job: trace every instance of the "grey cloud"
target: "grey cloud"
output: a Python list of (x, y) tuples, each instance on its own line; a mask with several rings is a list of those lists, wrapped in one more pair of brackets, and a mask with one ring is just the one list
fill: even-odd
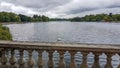
[(19, 5), (30, 8), (41, 8), (52, 7), (56, 7), (56, 6), (64, 4), (69, 2), (71, 0), (3, 0), (3, 1), (15, 4), (15, 5)]
[[(0, 3), (3, 2), (9, 3), (13, 6), (6, 6), (0, 7), (0, 10), (9, 11), (19, 13), (26, 14), (30, 15), (28, 14), (44, 14), (50, 17), (64, 17), (72, 15), (72, 16), (76, 16), (82, 13), (86, 12), (90, 12), (94, 11), (93, 12), (97, 10), (106, 9), (111, 9), (115, 8), (120, 9), (120, 0), (0, 0)], [(110, 11), (114, 13), (117, 11)], [(100, 12), (98, 11), (95, 13)]]
[[(2, 0), (5, 2), (11, 3), (17, 6), (22, 6), (28, 8), (29, 8), (34, 11), (37, 12), (46, 12), (55, 8), (56, 7), (61, 6), (59, 5), (63, 5), (70, 2), (72, 0)], [(1, 2), (2, 2), (2, 1), (1, 0)]]
[(86, 8), (82, 9), (84, 8), (78, 8), (80, 9), (75, 9), (65, 13), (68, 14), (76, 14), (88, 11), (92, 11), (97, 9), (95, 8)]
[(109, 7), (99, 8), (80, 8), (76, 9), (66, 12), (66, 14), (78, 14), (79, 13), (92, 11), (101, 9), (105, 9), (110, 8), (110, 9), (115, 8), (120, 8), (120, 6), (107, 6)]
[[(78, 3), (72, 3), (70, 5), (73, 5), (73, 6), (69, 6), (69, 7), (72, 7), (70, 9), (67, 9), (68, 6), (66, 7), (67, 10), (70, 10), (70, 11), (65, 12), (66, 14), (78, 14), (78, 13), (87, 12), (87, 11), (94, 11), (94, 10), (99, 10), (99, 9), (107, 9), (107, 8), (111, 8), (112, 9), (112, 8), (116, 8), (116, 7), (120, 8), (120, 0), (115, 0), (113, 1), (113, 0), (106, 0), (106, 1), (102, 1), (102, 0), (93, 0), (91, 1), (91, 0), (89, 0), (89, 1), (85, 0), (83, 1), (84, 3), (81, 3), (82, 1), (78, 1), (78, 0), (75, 1), (78, 1)], [(74, 8), (74, 5), (77, 5), (78, 4), (77, 8), (76, 7)], [(64, 5), (63, 7), (65, 7)], [(90, 2), (90, 3), (89, 2)], [(80, 5), (79, 4), (80, 4)], [(72, 9), (71, 9), (72, 8)]]
[(106, 8), (118, 8), (116, 7), (120, 8), (120, 5), (112, 5), (114, 6), (109, 6)]

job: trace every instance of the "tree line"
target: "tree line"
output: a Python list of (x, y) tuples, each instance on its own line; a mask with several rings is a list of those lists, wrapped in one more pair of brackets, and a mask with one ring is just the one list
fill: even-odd
[(31, 16), (27, 16), (22, 14), (17, 14), (10, 12), (0, 12), (0, 22), (40, 22), (55, 21), (74, 21), (83, 22), (81, 21), (90, 22), (113, 22), (111, 21), (119, 22), (120, 20), (120, 14), (111, 14), (113, 13), (105, 14), (101, 14), (91, 15), (87, 15), (83, 17), (76, 17), (68, 19), (64, 18), (50, 18), (46, 16), (42, 15), (34, 15), (30, 17)]
[(120, 14), (114, 14), (110, 13), (108, 14), (101, 14), (91, 15), (87, 15), (83, 17), (75, 17), (70, 19), (70, 21), (78, 21), (79, 23), (79, 21), (92, 22), (102, 22), (100, 21), (105, 22), (113, 22), (111, 21), (119, 22), (120, 20)]
[(49, 17), (42, 15), (33, 15), (32, 17), (21, 14), (17, 14), (10, 12), (0, 12), (0, 22), (37, 22), (38, 21), (45, 22), (49, 21)]

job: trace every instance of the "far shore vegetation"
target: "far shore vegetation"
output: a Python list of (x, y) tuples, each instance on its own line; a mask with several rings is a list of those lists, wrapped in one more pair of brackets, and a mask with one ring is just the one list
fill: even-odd
[(12, 23), (18, 22), (16, 23), (21, 22), (42, 22), (57, 21), (64, 21), (79, 22), (120, 22), (120, 14), (111, 14), (113, 13), (105, 14), (99, 14), (91, 15), (87, 15), (83, 17), (76, 17), (67, 19), (65, 18), (50, 18), (44, 15), (38, 15), (28, 16), (21, 14), (17, 14), (10, 12), (0, 12), (0, 23), (6, 23), (10, 22), (8, 23), (14, 22)]
[(43, 16), (37, 15), (33, 15), (33, 17), (28, 16), (21, 14), (17, 14), (10, 12), (0, 12), (0, 22), (3, 22), (1, 23), (6, 22), (36, 22), (40, 21), (41, 22), (45, 22), (49, 21), (49, 18), (47, 16), (41, 15)]
[(81, 22), (85, 21), (86, 22), (120, 22), (120, 14), (114, 14), (111, 13), (107, 14), (101, 14), (91, 15), (87, 15), (83, 17), (76, 17), (69, 19), (72, 21)]

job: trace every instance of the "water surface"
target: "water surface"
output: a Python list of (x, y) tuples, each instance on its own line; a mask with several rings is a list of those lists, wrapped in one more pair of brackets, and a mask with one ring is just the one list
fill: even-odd
[(98, 22), (100, 23), (94, 22), (48, 22), (44, 23), (40, 22), (41, 23), (34, 23), (18, 24), (14, 24), (6, 25), (9, 27), (13, 37), (14, 42), (15, 41), (27, 41), (44, 42), (57, 42), (58, 38), (59, 40), (60, 38), (61, 42), (68, 43), (89, 43), (106, 44), (120, 44), (120, 24), (118, 23), (106, 23)]

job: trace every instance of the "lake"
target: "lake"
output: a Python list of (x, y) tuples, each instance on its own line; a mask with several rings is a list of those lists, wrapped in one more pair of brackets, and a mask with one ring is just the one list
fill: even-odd
[[(23, 41), (40, 42), (51, 42), (72, 43), (86, 43), (103, 44), (120, 44), (120, 25), (119, 23), (115, 23), (91, 22), (66, 22), (63, 21), (59, 22), (42, 22), (32, 23), (18, 24), (14, 24), (4, 25), (10, 28), (10, 31), (13, 37), (13, 40), (16, 41)], [(100, 56), (100, 62), (101, 68), (104, 68), (104, 66), (106, 62), (106, 57), (104, 54)], [(120, 56), (116, 55), (112, 57), (113, 59), (113, 65), (115, 65), (114, 68), (116, 68), (116, 64), (117, 66), (119, 63), (119, 57)], [(78, 68), (79, 68), (80, 62), (81, 64), (82, 57), (80, 53), (78, 52), (76, 56), (74, 56), (78, 58), (76, 58), (76, 62), (78, 66)], [(70, 56), (69, 53), (66, 52), (64, 56), (65, 60), (65, 61), (67, 65), (66, 67), (68, 68), (70, 60)], [(53, 60), (54, 58), (54, 63), (56, 66), (56, 68), (58, 63), (59, 57), (59, 56), (57, 52), (55, 52), (54, 55)], [(43, 58), (45, 62), (45, 64), (47, 64), (48, 58), (48, 54), (47, 52), (43, 52)], [(91, 55), (88, 55), (88, 62), (91, 66), (93, 62), (93, 54), (89, 54)], [(33, 52), (33, 57), (36, 61), (38, 57), (35, 56), (39, 53)], [(28, 58), (28, 54), (29, 53), (25, 52), (25, 58)], [(45, 68), (47, 68), (47, 65), (45, 65)], [(17, 53), (15, 54), (18, 54), (18, 52), (16, 51)], [(92, 55), (92, 59), (91, 57)]]
[(43, 42), (56, 42), (60, 41), (58, 42), (69, 43), (89, 43), (106, 44), (120, 44), (120, 24), (118, 23), (107, 23), (103, 22), (105, 23), (99, 22), (40, 22), (36, 23), (32, 22), (34, 23), (17, 24), (13, 24), (5, 25), (9, 27), (13, 37), (14, 42), (15, 41), (26, 41)]

